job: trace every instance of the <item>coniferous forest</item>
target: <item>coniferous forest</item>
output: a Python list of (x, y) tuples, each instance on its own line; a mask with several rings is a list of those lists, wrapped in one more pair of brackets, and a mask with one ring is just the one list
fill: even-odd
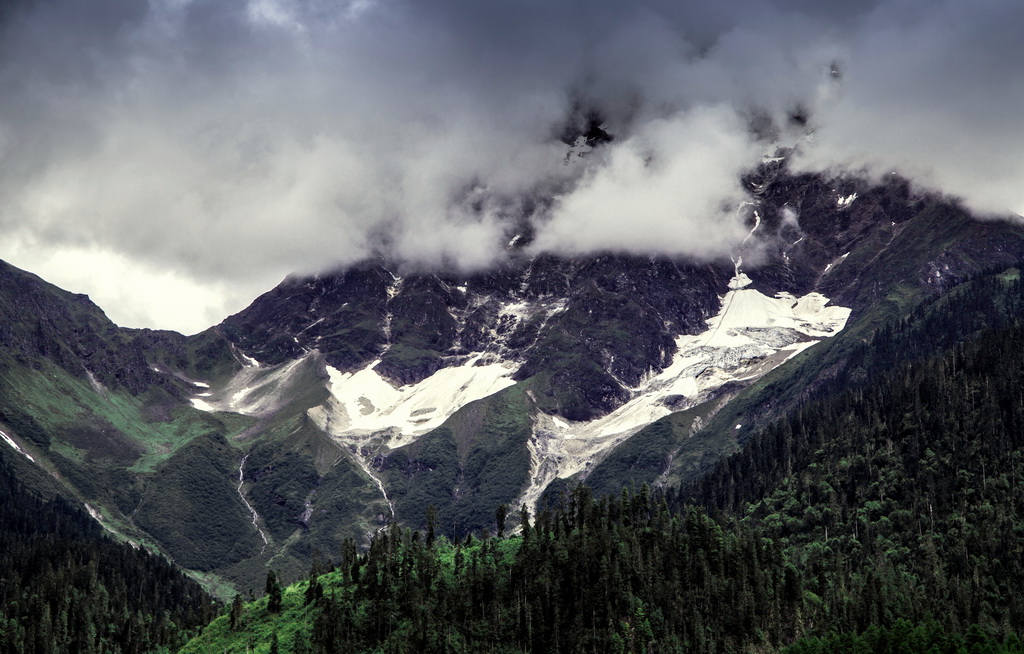
[(111, 539), (89, 514), (59, 497), (47, 501), (23, 489), (8, 466), (0, 463), (0, 650), (3, 654), (100, 653), (132, 653), (176, 650), (191, 633), (214, 617), (218, 608), (213, 599), (195, 582), (161, 557)]
[[(752, 434), (741, 450), (681, 489), (626, 488), (621, 495), (596, 498), (582, 485), (533, 518), (496, 512), (493, 533), (451, 541), (434, 533), (444, 527), (428, 516), (426, 534), (391, 525), (363, 553), (350, 540), (311, 570), (309, 578), (282, 591), (275, 578), (268, 581), (268, 597), (233, 609), (182, 651), (379, 652), (915, 652), (1021, 652), (1024, 621), (1024, 341), (1024, 298), (1015, 273), (981, 278), (935, 300), (855, 346), (852, 370), (813, 392), (799, 410)], [(522, 525), (513, 537), (504, 537), (511, 524)]]

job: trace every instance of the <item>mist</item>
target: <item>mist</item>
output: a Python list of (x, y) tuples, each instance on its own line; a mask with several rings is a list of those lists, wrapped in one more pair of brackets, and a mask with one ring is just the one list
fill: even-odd
[[(315, 272), (382, 255), (409, 268), (487, 268), (507, 256), (507, 242), (527, 226), (535, 236), (531, 249), (576, 253), (609, 249), (710, 259), (728, 257), (746, 232), (736, 208), (747, 197), (739, 177), (779, 146), (797, 146), (792, 165), (803, 170), (899, 171), (923, 186), (956, 196), (981, 215), (1024, 213), (1024, 135), (1017, 109), (1024, 105), (1024, 53), (1013, 28), (1024, 23), (1024, 9), (1016, 2), (851, 2), (835, 8), (806, 0), (744, 1), (713, 9), (694, 2), (469, 2), (225, 0), (100, 0), (90, 3), (55, 0), (9, 4), (0, 18), (0, 257), (75, 291), (89, 293), (118, 324), (197, 331), (236, 311), (288, 274)], [(573, 148), (561, 140), (591, 120), (613, 137), (608, 143)], [(809, 116), (807, 127), (789, 120), (795, 111)]]

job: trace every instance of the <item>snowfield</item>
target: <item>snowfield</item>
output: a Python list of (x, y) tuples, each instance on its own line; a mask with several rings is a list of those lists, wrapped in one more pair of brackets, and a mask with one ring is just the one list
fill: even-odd
[[(799, 298), (784, 292), (770, 298), (754, 289), (737, 260), (736, 271), (717, 315), (707, 320), (707, 330), (697, 335), (679, 335), (675, 340), (676, 352), (669, 367), (655, 372), (631, 392), (630, 400), (609, 414), (589, 422), (576, 422), (541, 413), (534, 416), (533, 434), (527, 446), (531, 454), (531, 480), (519, 501), (532, 507), (551, 481), (584, 472), (621, 442), (649, 424), (673, 412), (699, 405), (728, 382), (751, 382), (824, 338), (831, 337), (844, 328), (852, 310), (829, 304), (829, 298), (814, 292)], [(463, 406), (516, 384), (512, 378), (520, 363), (492, 354), (475, 353), (415, 384), (396, 386), (376, 372), (379, 359), (354, 372), (342, 372), (324, 363), (315, 349), (297, 360), (276, 366), (261, 365), (239, 352), (246, 365), (223, 388), (207, 390), (201, 383), (195, 386), (203, 391), (192, 398), (193, 407), (206, 411), (227, 411), (265, 417), (286, 404), (305, 383), (326, 383), (331, 398), (306, 412), (312, 423), (346, 448), (388, 499), (385, 487), (373, 468), (375, 457), (410, 443), (439, 426)], [(521, 319), (536, 312), (539, 307), (518, 303), (505, 306), (499, 313)], [(563, 309), (559, 302), (541, 307), (547, 313)]]
[(342, 373), (328, 365), (329, 387), (334, 400), (322, 415), (326, 431), (337, 438), (352, 433), (368, 434), (388, 430), (395, 434), (388, 444), (391, 449), (412, 442), (417, 437), (439, 426), (461, 407), (515, 384), (511, 377), (519, 365), (500, 361), (488, 362), (481, 353), (470, 357), (461, 365), (441, 369), (419, 383), (395, 387), (374, 370), (379, 360), (354, 373)]
[(529, 444), (532, 460), (530, 485), (519, 501), (532, 509), (547, 486), (556, 478), (566, 478), (586, 470), (616, 445), (649, 424), (671, 413), (698, 405), (728, 382), (754, 380), (821, 340), (836, 334), (846, 325), (851, 309), (828, 305), (829, 299), (817, 292), (798, 298), (783, 292), (772, 298), (748, 287), (751, 282), (745, 274), (738, 272), (729, 285), (731, 290), (724, 296), (719, 314), (707, 321), (708, 329), (699, 335), (680, 335), (676, 340), (677, 351), (672, 364), (634, 390), (631, 400), (607, 415), (593, 421), (571, 423), (555, 416), (541, 415), (536, 418), (533, 437)]

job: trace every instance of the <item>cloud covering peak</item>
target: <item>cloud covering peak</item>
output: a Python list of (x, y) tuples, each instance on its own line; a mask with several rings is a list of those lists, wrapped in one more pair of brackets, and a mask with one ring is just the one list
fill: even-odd
[[(466, 0), (355, 0), (346, 4), (317, 0), (107, 0), (44, 0), (8, 5), (0, 20), (0, 256), (74, 290), (89, 292), (119, 323), (196, 331), (219, 320), (292, 271), (311, 272), (380, 253), (416, 265), (484, 267), (501, 258), (511, 233), (528, 223), (537, 236), (532, 247), (578, 253), (608, 248), (709, 257), (726, 256), (744, 234), (735, 209), (745, 196), (738, 177), (775, 145), (801, 144), (794, 164), (807, 169), (846, 168), (904, 172), (987, 213), (1024, 212), (1024, 136), (1017, 110), (1024, 104), (1023, 48), (1013, 29), (1024, 23), (1022, 4), (1011, 0), (971, 3), (904, 0), (822, 3), (809, 0), (742, 1), (715, 9), (698, 2), (596, 0), (481, 2)], [(615, 138), (604, 146), (571, 148), (560, 139), (597, 117)], [(788, 118), (797, 110), (809, 116), (814, 139)]]

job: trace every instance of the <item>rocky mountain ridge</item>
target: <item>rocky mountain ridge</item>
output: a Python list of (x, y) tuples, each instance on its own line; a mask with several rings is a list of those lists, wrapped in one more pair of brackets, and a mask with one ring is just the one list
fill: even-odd
[[(0, 428), (31, 460), (12, 447), (0, 446), (1, 455), (47, 472), (119, 534), (152, 544), (206, 578), (241, 585), (258, 580), (268, 565), (300, 575), (316, 549), (329, 553), (345, 535), (361, 538), (392, 518), (416, 527), (434, 505), (443, 530), (454, 535), (489, 525), (497, 504), (533, 504), (571, 479), (598, 479), (607, 487), (639, 481), (666, 483), (695, 474), (742, 439), (747, 426), (783, 411), (817, 383), (852, 363), (841, 344), (898, 317), (920, 297), (941, 292), (985, 268), (1012, 264), (1024, 256), (1024, 230), (1013, 224), (976, 221), (953, 201), (920, 193), (896, 177), (874, 184), (861, 179), (789, 174), (783, 161), (767, 161), (746, 179), (754, 199), (740, 208), (751, 234), (732, 260), (704, 262), (613, 253), (576, 257), (529, 253), (527, 233), (514, 240), (508, 260), (494, 270), (469, 274), (411, 270), (379, 260), (305, 278), (291, 277), (221, 324), (197, 336), (116, 328), (94, 304), (7, 266), (0, 277)], [(187, 518), (193, 526), (183, 537), (176, 525)], [(788, 390), (764, 395), (767, 382)], [(824, 338), (837, 344), (813, 347)]]

